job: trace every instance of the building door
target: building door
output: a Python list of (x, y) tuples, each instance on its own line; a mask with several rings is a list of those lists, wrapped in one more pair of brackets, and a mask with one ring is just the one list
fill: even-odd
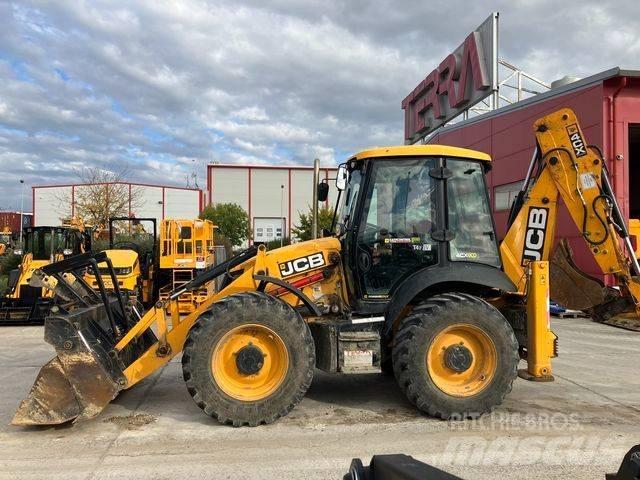
[(629, 124), (628, 139), (629, 137), (628, 180), (629, 204), (629, 227), (632, 243), (636, 252), (636, 256), (640, 254), (640, 124)]
[(640, 219), (640, 124), (629, 124), (629, 151), (628, 166), (629, 172), (628, 179), (629, 183), (628, 187), (629, 195), (629, 218)]

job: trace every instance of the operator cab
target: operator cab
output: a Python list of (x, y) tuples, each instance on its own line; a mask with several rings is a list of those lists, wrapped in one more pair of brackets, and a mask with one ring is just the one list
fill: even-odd
[(383, 148), (361, 152), (340, 166), (335, 186), (341, 191), (336, 212), (334, 230), (342, 244), (351, 305), (360, 313), (371, 314), (383, 312), (396, 291), (415, 279), (414, 274), (427, 270), (434, 276), (442, 275), (443, 270), (471, 263), (500, 269), (501, 263), (484, 175), (490, 158), (482, 153), (462, 149), (432, 145)]
[(25, 238), (24, 251), (16, 251), (15, 254), (32, 254), (32, 259), (52, 262), (61, 256), (66, 257), (90, 251), (91, 247), (90, 235), (74, 228), (62, 227), (39, 226), (37, 227), (29, 227), (24, 230), (25, 234)]

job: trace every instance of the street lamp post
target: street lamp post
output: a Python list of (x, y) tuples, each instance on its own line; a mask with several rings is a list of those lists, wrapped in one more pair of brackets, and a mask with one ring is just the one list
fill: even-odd
[(20, 178), (21, 190), (21, 195), (20, 193), (21, 199), (20, 221), (20, 229), (19, 238), (20, 248), (24, 248), (22, 247), (23, 233), (23, 226), (24, 204), (24, 194), (23, 196), (24, 188), (24, 180)]
[(281, 185), (281, 240), (280, 238), (281, 247), (283, 246), (284, 234), (284, 223), (285, 225), (284, 218), (284, 185)]

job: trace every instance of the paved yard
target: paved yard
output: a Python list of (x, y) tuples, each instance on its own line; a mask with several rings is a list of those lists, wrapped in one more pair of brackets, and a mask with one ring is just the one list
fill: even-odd
[(332, 376), (318, 372), (305, 400), (287, 417), (272, 425), (252, 429), (221, 426), (198, 410), (183, 385), (178, 358), (160, 372), (120, 396), (95, 420), (58, 428), (16, 428), (8, 425), (20, 399), (26, 395), (40, 367), (52, 356), (52, 349), (42, 341), (42, 327), (0, 327), (0, 479), (168, 479), (172, 478), (315, 479), (341, 479), (353, 457), (361, 457), (366, 463), (375, 453), (406, 453), (469, 479), (498, 478), (604, 478), (605, 471), (615, 471), (625, 451), (640, 440), (640, 334), (597, 324), (583, 319), (555, 319), (554, 328), (559, 335), (561, 356), (555, 362), (556, 383), (536, 384), (517, 379), (512, 393), (498, 411), (475, 422), (448, 423), (425, 417), (413, 409), (401, 395), (392, 378), (380, 375)]

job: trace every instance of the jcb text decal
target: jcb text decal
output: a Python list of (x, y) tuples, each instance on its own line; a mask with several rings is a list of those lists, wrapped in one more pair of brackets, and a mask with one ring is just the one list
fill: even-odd
[(575, 156), (579, 157), (583, 156), (587, 154), (585, 143), (579, 130), (576, 124), (573, 124), (566, 127), (572, 146)]
[(541, 260), (544, 246), (548, 216), (548, 208), (538, 207), (529, 209), (527, 225), (524, 241), (522, 260), (523, 265), (528, 261), (537, 261)]
[(280, 274), (283, 278), (294, 274), (301, 273), (305, 271), (323, 266), (326, 264), (322, 253), (317, 253), (310, 255), (285, 262), (279, 264)]

